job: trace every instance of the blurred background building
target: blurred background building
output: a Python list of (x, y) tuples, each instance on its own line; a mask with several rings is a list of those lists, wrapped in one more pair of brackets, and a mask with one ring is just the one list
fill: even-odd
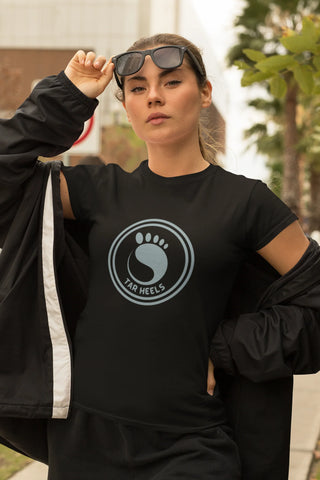
[[(223, 75), (215, 59), (214, 50), (197, 14), (189, 0), (6, 0), (0, 0), (0, 116), (7, 116), (20, 105), (37, 81), (45, 76), (57, 73), (64, 68), (77, 49), (92, 50), (108, 58), (125, 50), (139, 37), (161, 32), (177, 33), (185, 36), (202, 48), (210, 80), (214, 83), (214, 93), (213, 104), (206, 114), (206, 118), (213, 136), (219, 142), (221, 152), (225, 152), (226, 130), (225, 120), (227, 99), (223, 79)], [(127, 148), (122, 151), (115, 144), (115, 137), (119, 136), (120, 143), (123, 147), (123, 132), (114, 129), (118, 126), (128, 129), (125, 113), (121, 105), (114, 97), (116, 86), (115, 81), (113, 86), (105, 91), (100, 98), (101, 105), (94, 122), (95, 126), (87, 137), (71, 150), (72, 155), (93, 154), (102, 154), (106, 161), (112, 161), (114, 156), (120, 157), (120, 162), (125, 166), (125, 159), (131, 147), (136, 150), (133, 156), (145, 156), (144, 147), (129, 135)]]

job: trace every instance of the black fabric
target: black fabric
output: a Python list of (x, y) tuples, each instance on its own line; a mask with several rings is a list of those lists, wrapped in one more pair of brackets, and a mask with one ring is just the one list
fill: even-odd
[[(260, 262), (260, 269), (264, 274), (265, 285), (269, 285), (267, 279), (274, 279), (270, 287), (266, 288), (262, 297), (246, 305), (246, 298), (250, 297), (248, 288), (250, 284), (244, 282), (245, 269), (248, 275), (247, 265), (235, 283), (234, 292), (238, 299), (238, 288), (242, 293), (244, 301), (242, 303), (235, 301), (232, 294), (228, 314), (231, 317), (224, 320), (219, 326), (211, 343), (211, 357), (217, 368), (231, 374), (239, 374), (255, 382), (267, 381), (272, 379), (290, 377), (294, 374), (315, 373), (320, 369), (320, 352), (316, 347), (320, 341), (319, 323), (320, 319), (320, 248), (316, 242), (311, 239), (308, 249), (293, 270), (280, 278), (276, 272), (272, 273), (267, 265), (261, 268), (263, 262)], [(252, 273), (259, 273), (259, 269), (255, 268)]]
[[(192, 428), (224, 423), (224, 412), (218, 389), (213, 397), (207, 394), (208, 346), (215, 330), (223, 317), (235, 276), (249, 249), (260, 248), (297, 218), (262, 182), (231, 174), (214, 165), (198, 173), (171, 178), (160, 177), (149, 170), (146, 161), (130, 175), (116, 165), (98, 166), (81, 166), (64, 168), (74, 214), (78, 220), (91, 222), (92, 227), (89, 234), (90, 276), (88, 301), (79, 321), (74, 344), (75, 354), (74, 400), (76, 404), (108, 416), (159, 426)], [(163, 345), (167, 353), (163, 357)]]
[[(37, 156), (51, 157), (59, 154), (71, 147), (82, 131), (84, 121), (91, 117), (99, 101), (87, 97), (71, 83), (62, 71), (59, 75), (48, 77), (37, 84), (31, 94), (19, 108), (13, 117), (5, 120), (0, 118), (0, 248), (2, 248), (8, 231), (20, 205), (22, 200), (26, 183), (36, 172), (38, 165)], [(29, 188), (29, 196), (33, 190)]]
[[(46, 188), (50, 173), (54, 178), (54, 193), (56, 237), (55, 241), (57, 266), (65, 255), (65, 243), (60, 200), (59, 175), (60, 167), (59, 163), (45, 164), (37, 160), (37, 155), (54, 155), (63, 151), (70, 146), (81, 132), (85, 120), (91, 116), (97, 104), (97, 100), (91, 100), (81, 93), (62, 72), (57, 76), (50, 77), (41, 81), (11, 119), (0, 121), (0, 243), (2, 249), (0, 257), (0, 333), (3, 340), (1, 351), (0, 386), (0, 414), (5, 416), (30, 417), (44, 418), (52, 416), (52, 349), (47, 316), (43, 285), (41, 248), (42, 242), (42, 217)], [(78, 301), (74, 304), (78, 307), (82, 303)], [(67, 118), (67, 124), (62, 127)]]
[[(50, 416), (52, 409), (52, 386), (51, 347), (47, 320), (41, 268), (41, 255), (38, 250), (41, 243), (41, 210), (43, 206), (43, 192), (48, 176), (48, 169), (44, 165), (37, 169), (30, 182), (30, 189), (25, 190), (22, 201), (6, 239), (0, 258), (0, 337), (7, 340), (2, 342), (0, 353), (1, 366), (0, 373), (0, 411), (2, 415), (9, 416), (16, 415), (22, 417), (38, 416), (43, 417)], [(34, 344), (39, 345), (36, 350)]]
[(211, 357), (216, 366), (215, 372), (233, 429), (241, 457), (244, 480), (268, 479), (284, 480), (288, 479), (292, 399), (293, 374), (318, 372), (320, 368), (319, 344), (320, 338), (320, 246), (311, 238), (308, 249), (295, 267), (282, 277), (257, 255), (252, 255), (239, 274), (230, 301), (228, 314), (231, 318), (222, 322), (217, 331), (211, 345)]
[(233, 429), (235, 441), (239, 449), (242, 467), (242, 480), (271, 480), (288, 480), (289, 464), (292, 400), (292, 394), (293, 378), (274, 380), (257, 384), (243, 377), (239, 376), (232, 378), (223, 375), (222, 371), (217, 371), (216, 375), (224, 398), (230, 423)]
[(189, 480), (210, 480), (214, 479), (225, 480), (241, 480), (240, 462), (236, 445), (230, 435), (230, 429), (225, 426), (208, 428), (197, 432), (186, 433), (157, 431), (155, 429), (129, 425), (111, 420), (79, 410), (74, 410), (67, 421), (50, 421), (48, 426), (49, 464), (49, 480), (101, 480), (106, 478), (121, 480), (135, 479), (140, 480), (176, 480), (180, 479)]

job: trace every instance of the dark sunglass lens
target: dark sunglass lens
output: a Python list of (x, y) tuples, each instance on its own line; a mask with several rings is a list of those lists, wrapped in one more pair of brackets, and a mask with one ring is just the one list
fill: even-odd
[(166, 69), (175, 68), (179, 66), (181, 62), (181, 53), (182, 53), (179, 48), (171, 47), (164, 47), (166, 48), (161, 48), (155, 51), (154, 50), (154, 55), (155, 61), (158, 67)]
[(121, 76), (131, 75), (132, 74), (137, 72), (141, 67), (143, 63), (143, 56), (141, 53), (137, 52), (132, 53), (128, 52), (117, 59), (117, 66), (116, 64), (117, 73)]

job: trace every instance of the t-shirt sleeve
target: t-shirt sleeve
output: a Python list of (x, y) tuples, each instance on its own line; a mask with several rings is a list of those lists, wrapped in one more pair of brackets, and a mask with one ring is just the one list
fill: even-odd
[(97, 196), (97, 191), (95, 183), (95, 179), (98, 174), (97, 169), (102, 168), (98, 166), (79, 165), (72, 167), (63, 166), (62, 171), (66, 179), (68, 187), (71, 206), (76, 219), (81, 220), (93, 220), (94, 210), (97, 204), (96, 198)]
[(258, 180), (255, 184), (251, 192), (250, 198), (247, 205), (246, 217), (246, 245), (251, 249), (257, 251), (266, 245), (284, 229), (298, 218), (284, 202), (271, 191), (263, 181)]

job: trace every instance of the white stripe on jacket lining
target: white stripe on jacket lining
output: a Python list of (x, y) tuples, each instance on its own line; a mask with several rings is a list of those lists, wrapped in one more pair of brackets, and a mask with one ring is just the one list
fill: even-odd
[(51, 171), (47, 183), (43, 216), (42, 247), (42, 259), (44, 290), (48, 322), (52, 347), (53, 373), (53, 395), (52, 418), (66, 418), (69, 410), (71, 390), (71, 359), (69, 346), (64, 325), (57, 291), (54, 266), (54, 216)]

